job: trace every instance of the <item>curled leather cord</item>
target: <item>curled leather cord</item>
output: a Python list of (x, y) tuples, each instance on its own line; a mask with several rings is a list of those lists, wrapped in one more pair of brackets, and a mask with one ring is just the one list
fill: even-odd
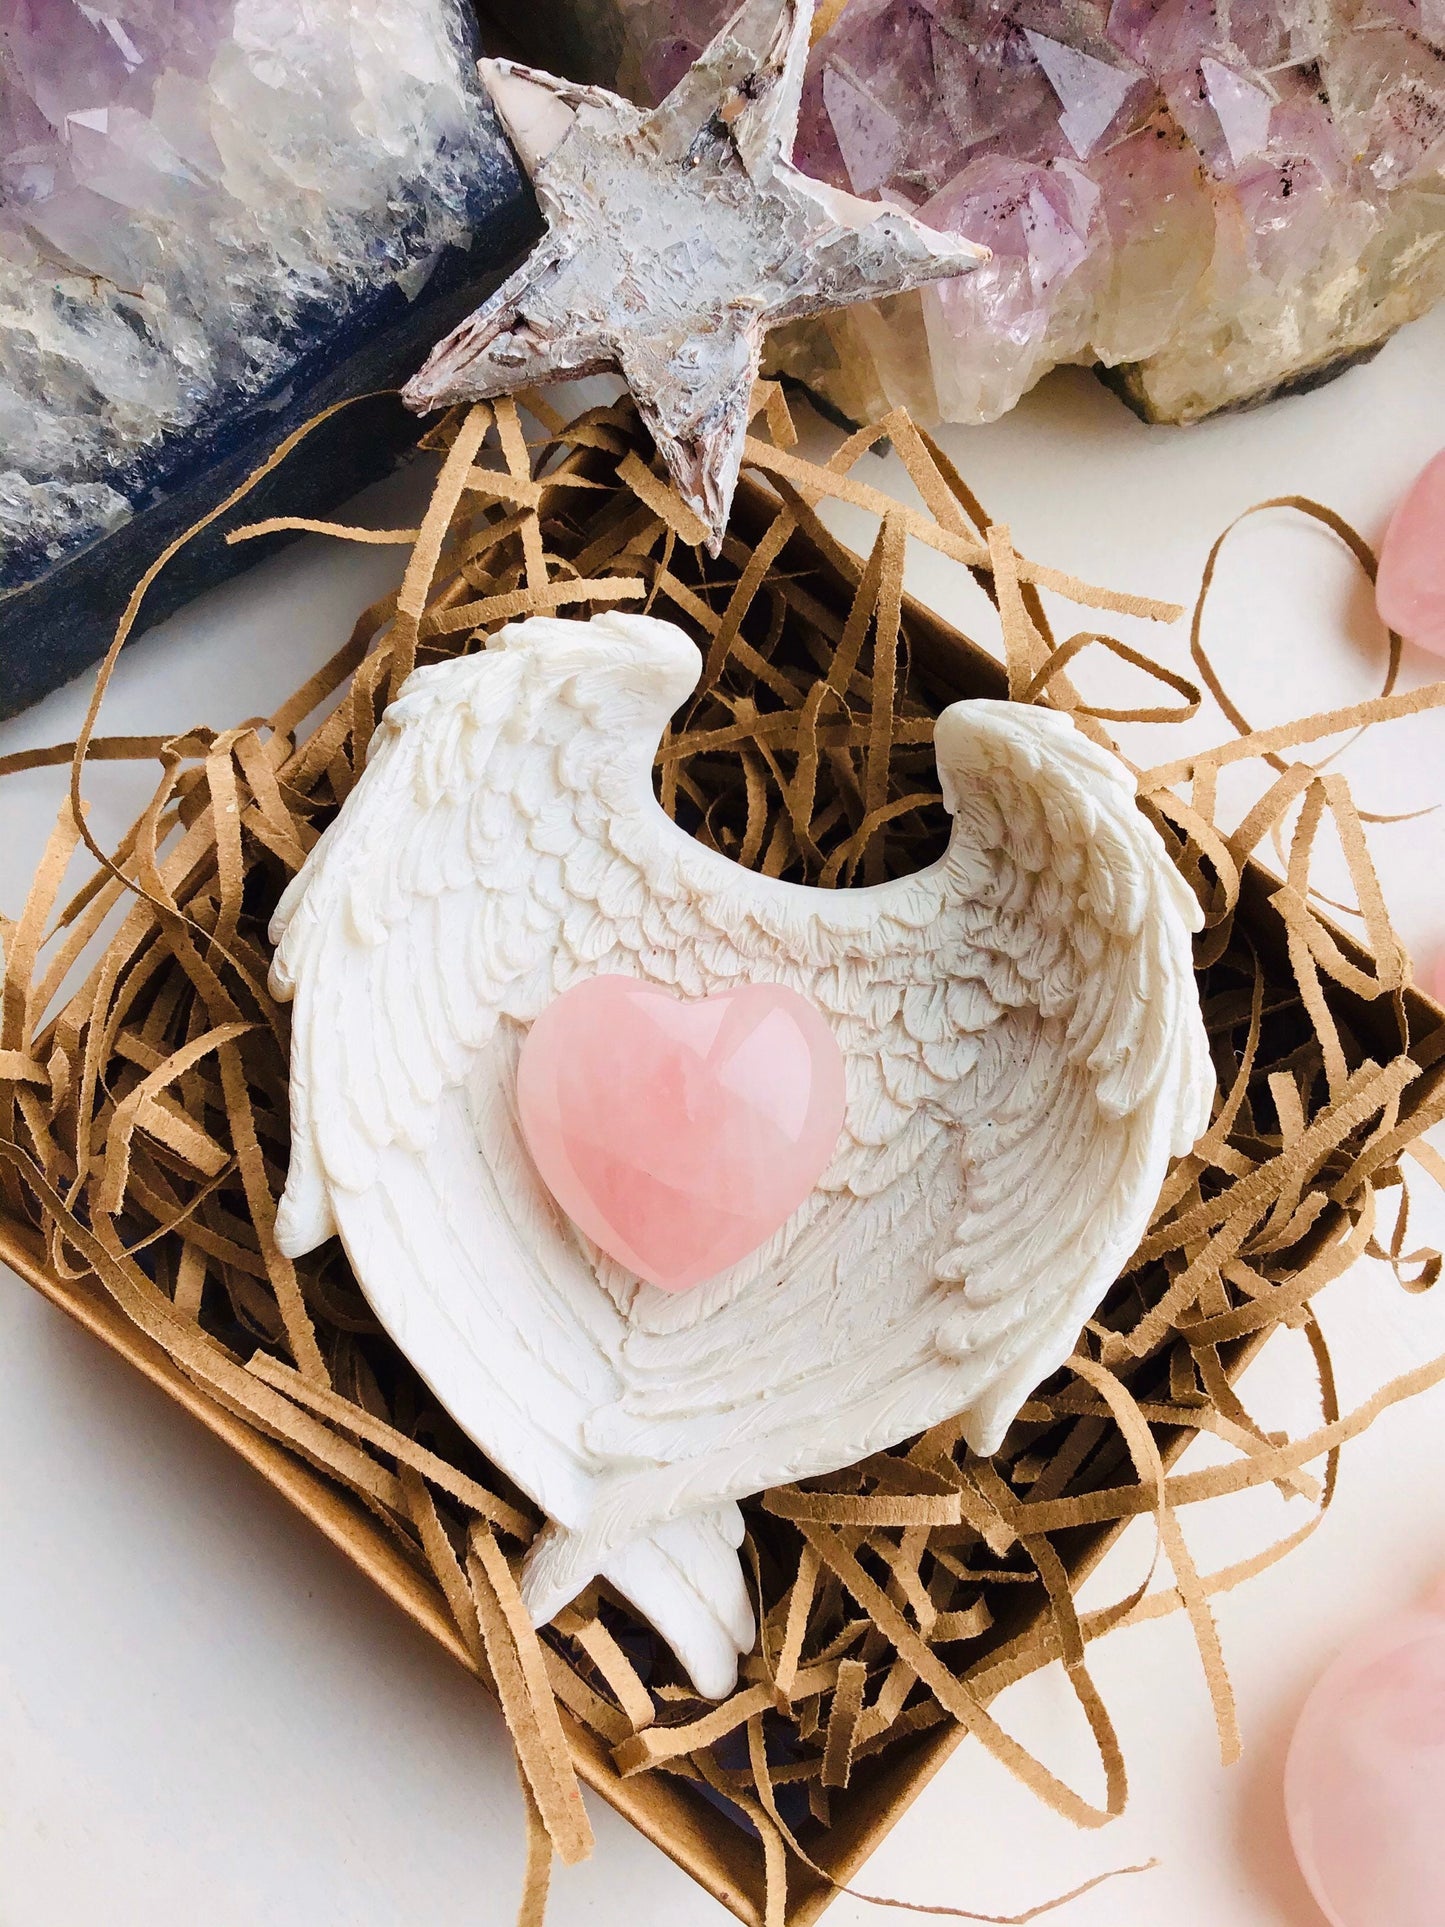
[[(454, 1427), (373, 1322), (336, 1246), (290, 1266), (271, 1228), (286, 1165), (287, 1021), (266, 993), (268, 910), (354, 783), (385, 702), (414, 664), (477, 648), (502, 622), (539, 609), (640, 606), (682, 622), (705, 648), (699, 693), (662, 744), (656, 778), (664, 805), (705, 842), (770, 874), (829, 887), (905, 872), (929, 859), (943, 828), (929, 740), (942, 691), (919, 672), (902, 587), (909, 537), (966, 567), (993, 603), (1013, 695), (1066, 708), (1099, 740), (1106, 720), (1184, 721), (1201, 699), (1193, 682), (1091, 626), (1054, 640), (1053, 602), (1164, 621), (1179, 612), (1023, 558), (934, 442), (899, 412), (846, 439), (824, 464), (802, 460), (781, 389), (760, 385), (747, 459), (771, 491), (770, 521), (711, 560), (626, 401), (564, 420), (540, 397), (527, 398), (536, 441), (510, 401), (452, 413), (425, 437), (441, 469), (419, 529), (322, 533), (409, 545), (404, 581), (270, 719), (164, 737), (100, 737), (100, 702), (149, 570), (100, 673), (79, 741), (8, 758), (0, 774), (70, 763), (70, 787), (25, 907), (0, 929), (0, 1212), (38, 1235), (56, 1280), (90, 1280), (212, 1400), (319, 1469), (429, 1577), (474, 1671), (497, 1691), (518, 1748), (529, 1837), (522, 1921), (540, 1922), (552, 1851), (575, 1860), (590, 1843), (560, 1708), (609, 1748), (619, 1776), (661, 1772), (708, 1790), (756, 1831), (766, 1922), (786, 1920), (789, 1863), (827, 1881), (832, 1819), (866, 1791), (867, 1764), (929, 1731), (969, 1731), (1041, 1798), (1087, 1827), (1118, 1813), (1128, 1793), (1122, 1754), (1086, 1661), (1094, 1639), (1179, 1609), (1195, 1632), (1226, 1758), (1239, 1742), (1211, 1601), (1303, 1543), (1330, 1502), (1340, 1450), (1390, 1405), (1445, 1378), (1445, 1361), (1422, 1365), (1343, 1415), (1312, 1299), (1363, 1252), (1385, 1257), (1407, 1290), (1434, 1284), (1439, 1256), (1410, 1249), (1403, 1159), (1445, 1178), (1421, 1132), (1445, 1113), (1441, 1047), (1406, 1024), (1407, 974), (1344, 777), (1282, 754), (1318, 737), (1407, 713), (1445, 694), (1395, 690), (1333, 715), (1253, 732), (1229, 701), (1195, 637), (1200, 677), (1245, 735), (1143, 772), (1140, 795), (1209, 919), (1197, 959), (1221, 1094), (1210, 1131), (1171, 1173), (1147, 1238), (1067, 1368), (1034, 1394), (994, 1462), (973, 1461), (953, 1423), (831, 1478), (764, 1495), (748, 1509), (744, 1557), (758, 1596), (759, 1638), (728, 1701), (700, 1702), (656, 1640), (597, 1584), (539, 1637), (522, 1614), (514, 1574), (540, 1519)], [(1027, 1752), (990, 1708), (1005, 1686), (1058, 1659), (1064, 1666), (1103, 1769), (1104, 1800), (1089, 1800)], [(1310, 1515), (1273, 1545), (1215, 1573), (1198, 1571), (1181, 1526), (1187, 1508), (1269, 1484)], [(1306, 1345), (1320, 1386), (1320, 1425), (1284, 1440), (1251, 1417), (1235, 1386), (1241, 1364), (1267, 1336), (1290, 1333)], [(61, 883), (85, 832), (84, 765), (121, 757), (158, 763), (158, 787), (133, 829), (64, 902)], [(1154, 1518), (1158, 1569), (1110, 1605), (1081, 1612), (1073, 1597), (1100, 1537), (1132, 1517)], [(1326, 821), (1338, 829), (1371, 954), (1349, 952), (1320, 914), (1309, 871)], [(1094, 646), (1120, 656), (1176, 699), (1127, 711), (1089, 704), (1072, 679)], [(1241, 912), (1247, 862), (1297, 812), (1274, 898), (1285, 950), (1267, 949)], [(1261, 800), (1232, 831), (1215, 821), (1218, 771), (1247, 757), (1274, 772)], [(851, 472), (886, 435), (924, 506), (903, 506)], [(841, 547), (818, 511), (831, 501), (874, 515), (878, 534), (863, 558)], [(1192, 1473), (1175, 1467), (1179, 1442), (1208, 1431), (1232, 1456)], [(842, 573), (849, 597), (795, 559), (797, 536)], [(1358, 1000), (1390, 1013), (1368, 1045), (1358, 1033)], [(1292, 501), (1326, 522), (1370, 566), (1360, 540), (1326, 510)], [(1389, 1233), (1379, 1230), (1379, 1193), (1397, 1198)], [(861, 1897), (956, 1918), (1005, 1918)]]

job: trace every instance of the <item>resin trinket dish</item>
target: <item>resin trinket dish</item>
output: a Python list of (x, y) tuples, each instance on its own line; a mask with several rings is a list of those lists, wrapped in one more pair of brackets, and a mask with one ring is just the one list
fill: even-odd
[[(700, 651), (673, 623), (609, 612), (584, 623), (539, 617), (503, 628), (480, 653), (414, 672), (384, 715), (364, 772), (276, 910), (272, 992), (293, 1000), (290, 1171), (276, 1221), (282, 1251), (297, 1259), (335, 1232), (380, 1319), (461, 1427), (549, 1516), (522, 1573), (523, 1602), (542, 1626), (600, 1575), (663, 1634), (705, 1696), (727, 1694), (757, 1629), (740, 1565), (741, 1499), (787, 1481), (833, 1472), (954, 1417), (979, 1455), (994, 1453), (1030, 1391), (1060, 1365), (1148, 1225), (1171, 1158), (1185, 1154), (1208, 1124), (1214, 1081), (1192, 970), (1199, 906), (1138, 806), (1128, 769), (1054, 710), (985, 700), (953, 704), (937, 720), (934, 752), (952, 830), (946, 854), (926, 870), (860, 890), (822, 891), (747, 871), (667, 818), (650, 785), (659, 739), (703, 670)], [(834, 1068), (821, 1048), (801, 1056), (784, 1091), (778, 1065), (805, 1032), (784, 998), (830, 1032), (846, 1066), (846, 1100), (796, 1127), (819, 1181), (776, 1194), (752, 1162), (758, 1111), (798, 1098), (806, 1114)], [(620, 977), (691, 1001), (650, 1000), (673, 1033), (652, 1080), (627, 1085), (608, 1048), (633, 1013), (610, 991)], [(718, 1065), (700, 1051), (737, 997), (766, 995), (773, 1007)], [(683, 1295), (636, 1275), (646, 1246), (670, 1254)]]

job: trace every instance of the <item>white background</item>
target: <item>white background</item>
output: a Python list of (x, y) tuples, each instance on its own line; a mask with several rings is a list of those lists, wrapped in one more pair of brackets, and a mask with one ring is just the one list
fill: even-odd
[[(0, 1927), (445, 1927), (511, 1921), (521, 1865), (521, 1812), (504, 1731), (488, 1700), (228, 1451), (12, 1277), (0, 1275)], [(1134, 1793), (1123, 1821), (1087, 1835), (1040, 1809), (973, 1745), (958, 1752), (867, 1867), (866, 1890), (955, 1906), (1018, 1910), (1108, 1867), (1157, 1855), (1159, 1870), (1105, 1887), (1055, 1916), (1070, 1927), (1321, 1927), (1287, 1854), (1280, 1802), (1281, 1755), (1303, 1695), (1333, 1648), (1445, 1569), (1441, 1476), (1445, 1391), (1394, 1411), (1347, 1453), (1337, 1505), (1305, 1549), (1218, 1607), (1247, 1746), (1242, 1767), (1221, 1769), (1198, 1663), (1178, 1621), (1132, 1629), (1095, 1648), (1092, 1663), (1124, 1740)], [(1144, 428), (1084, 375), (1057, 375), (1001, 424), (945, 435), (963, 473), (1028, 555), (1114, 585), (1187, 600), (1215, 532), (1264, 495), (1303, 491), (1328, 501), (1376, 541), (1402, 488), (1445, 441), (1445, 310), (1400, 335), (1376, 362), (1317, 394), (1183, 431)], [(309, 541), (194, 606), (126, 652), (104, 709), (108, 734), (226, 724), (267, 710), (340, 642), (356, 612), (393, 578), (399, 555)], [(1333, 539), (1280, 514), (1247, 524), (1228, 554), (1209, 628), (1214, 655), (1253, 721), (1276, 721), (1373, 692), (1384, 657), (1369, 598)], [(728, 1917), (653, 1848), (594, 1800), (598, 1854), (554, 1884), (554, 1922), (703, 1927)], [(1382, 1268), (1365, 1264), (1320, 1301), (1348, 1403), (1445, 1346), (1445, 1298), (1406, 1298)], [(1445, 947), (1445, 812), (1372, 833), (1396, 920), (1426, 972)], [(1375, 731), (1342, 758), (1364, 808), (1394, 813), (1442, 801), (1445, 711)], [(1014, 1688), (996, 1707), (1004, 1722), (1093, 1795), (1101, 1782), (1060, 1679), (1047, 1675)], [(59, 796), (59, 779), (36, 774), (0, 788), (0, 907), (15, 914)], [(1273, 1494), (1222, 1502), (1187, 1521), (1206, 1571), (1259, 1547), (1295, 1518)], [(1269, 1424), (1313, 1425), (1308, 1361), (1285, 1339), (1254, 1368), (1244, 1394)], [(74, 686), (0, 730), (0, 753), (73, 735), (86, 693)], [(135, 777), (113, 767), (87, 775), (96, 829), (113, 835), (138, 798)], [(967, 627), (981, 622), (978, 598), (917, 556), (909, 579)], [(1217, 715), (1180, 732), (1128, 731), (1129, 753), (1149, 762), (1220, 735)], [(405, 520), (422, 487), (415, 473), (387, 484), (358, 511), (379, 524)], [(1088, 1596), (1127, 1590), (1148, 1547), (1139, 1527)], [(1417, 1234), (1445, 1238), (1445, 1213), (1422, 1184)], [(832, 1915), (840, 1927), (889, 1918), (845, 1897)], [(1149, 643), (1182, 665), (1188, 642), (1182, 627)], [(1424, 682), (1444, 666), (1411, 652), (1406, 680)]]

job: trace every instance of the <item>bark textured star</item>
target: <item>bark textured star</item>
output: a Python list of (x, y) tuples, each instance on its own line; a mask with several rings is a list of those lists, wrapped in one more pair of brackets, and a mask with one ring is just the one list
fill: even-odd
[(888, 205), (863, 200), (803, 175), (791, 162), (812, 13), (812, 0), (747, 0), (658, 107), (647, 113), (604, 89), (580, 86), (508, 61), (482, 61), (481, 76), (537, 193), (549, 230), (520, 270), (437, 347), (403, 394), (416, 411), (519, 391), (540, 382), (620, 368), (681, 493), (705, 524), (714, 554), (720, 546), (741, 460), (750, 397), (768, 327), (956, 276), (988, 258), (986, 250), (956, 235), (943, 235)]

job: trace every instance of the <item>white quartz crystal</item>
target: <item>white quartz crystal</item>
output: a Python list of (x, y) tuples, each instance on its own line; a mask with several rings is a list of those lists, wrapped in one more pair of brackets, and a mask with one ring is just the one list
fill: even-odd
[(442, 245), (467, 239), (468, 192), (499, 136), (480, 106), (461, 0), (108, 0), (111, 11), (72, 0), (30, 0), (0, 12), (0, 577), (17, 550), (56, 553), (115, 524), (163, 436), (201, 428), (286, 375), (298, 349), (368, 291), (394, 280), (413, 293)]

